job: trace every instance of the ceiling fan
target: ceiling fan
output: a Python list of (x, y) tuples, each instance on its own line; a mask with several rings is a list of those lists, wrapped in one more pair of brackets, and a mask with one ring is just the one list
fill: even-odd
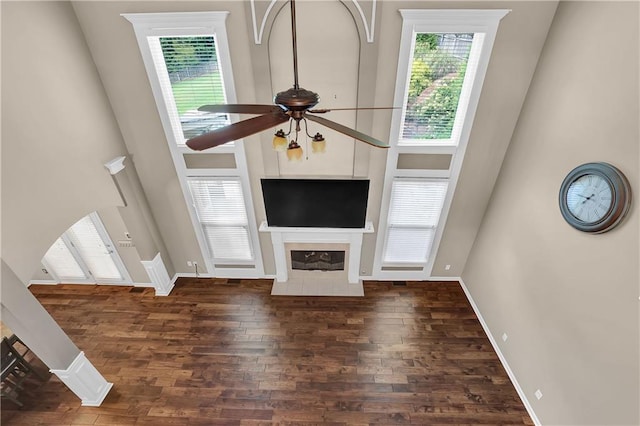
[[(281, 130), (277, 132), (274, 141), (274, 148), (278, 150), (287, 150), (285, 137), (291, 133), (291, 125), (295, 121), (295, 136), (289, 144), (289, 149), (298, 148), (298, 134), (301, 130), (300, 121), (304, 122), (306, 135), (316, 142), (324, 143), (324, 139), (319, 132), (314, 136), (309, 135), (306, 126), (308, 120), (313, 121), (341, 133), (376, 147), (389, 148), (388, 144), (356, 130), (313, 114), (322, 114), (332, 111), (331, 109), (313, 109), (318, 103), (320, 99), (317, 93), (300, 87), (298, 81), (298, 73), (295, 0), (290, 0), (293, 50), (294, 86), (289, 89), (276, 94), (273, 105), (249, 104), (226, 104), (201, 106), (198, 110), (212, 113), (259, 114), (258, 116), (228, 125), (190, 139), (185, 143), (189, 148), (199, 151), (218, 146), (265, 130), (286, 122), (290, 124), (289, 134)], [(341, 108), (332, 110), (389, 109), (388, 107), (374, 108)], [(276, 148), (276, 138), (280, 138), (279, 144), (283, 149)]]

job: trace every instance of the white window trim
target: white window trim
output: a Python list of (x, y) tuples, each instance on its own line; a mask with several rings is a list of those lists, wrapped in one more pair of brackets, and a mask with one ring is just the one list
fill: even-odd
[[(226, 25), (227, 11), (208, 12), (146, 13), (121, 14), (126, 19), (132, 23), (160, 117), (183, 194), (205, 265), (208, 273), (201, 276), (259, 278), (264, 276), (264, 271), (253, 201), (251, 192), (248, 169), (243, 141), (239, 139), (232, 144), (198, 152), (191, 150), (183, 144), (178, 144), (164, 97), (147, 37), (157, 37), (177, 35), (215, 35), (218, 60), (223, 76), (223, 85), (228, 104), (237, 103)], [(187, 169), (184, 159), (185, 153), (192, 154), (206, 153), (211, 154), (234, 153), (236, 165), (236, 169), (209, 169), (201, 174), (207, 176), (218, 175), (237, 176), (241, 180), (249, 224), (250, 237), (255, 259), (250, 268), (217, 268), (208, 254), (209, 251), (203, 231), (192, 203), (187, 181), (188, 177), (197, 177), (193, 170)], [(231, 121), (236, 123), (238, 116), (232, 114)]]
[[(373, 269), (373, 278), (386, 280), (393, 279), (410, 279), (423, 280), (431, 277), (432, 272), (460, 172), (495, 38), (499, 22), (510, 10), (505, 9), (483, 10), (428, 10), (412, 10), (400, 9), (403, 21), (398, 63), (394, 105), (404, 105), (411, 69), (411, 62), (415, 33), (421, 32), (436, 33), (468, 33), (483, 34), (482, 42), (478, 52), (477, 67), (468, 93), (461, 93), (461, 97), (468, 97), (464, 118), (458, 137), (457, 146), (452, 144), (421, 146), (407, 144), (398, 145), (405, 108), (393, 111), (389, 140), (391, 145), (387, 157), (385, 176)], [(395, 266), (383, 264), (382, 260), (386, 241), (390, 197), (393, 180), (398, 177), (449, 178), (449, 185), (429, 257), (426, 263), (414, 270), (392, 271), (383, 268)], [(398, 154), (419, 154), (447, 153), (453, 154), (448, 173), (434, 170), (405, 170), (397, 169)]]

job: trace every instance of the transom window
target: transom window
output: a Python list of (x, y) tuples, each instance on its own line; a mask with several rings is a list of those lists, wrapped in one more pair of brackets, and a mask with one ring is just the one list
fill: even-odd
[(401, 141), (405, 143), (433, 143), (437, 141), (451, 141), (454, 134), (454, 124), (460, 124), (460, 119), (456, 120), (460, 98), (467, 69), (474, 34), (470, 33), (457, 34), (453, 33), (416, 33), (414, 37), (414, 46), (405, 108), (406, 112), (403, 120)]
[(149, 47), (155, 63), (163, 95), (171, 122), (175, 142), (180, 145), (192, 138), (230, 124), (228, 114), (215, 114), (197, 110), (202, 105), (227, 103), (222, 72), (218, 60), (215, 35), (198, 35), (196, 36), (182, 36), (148, 37)]

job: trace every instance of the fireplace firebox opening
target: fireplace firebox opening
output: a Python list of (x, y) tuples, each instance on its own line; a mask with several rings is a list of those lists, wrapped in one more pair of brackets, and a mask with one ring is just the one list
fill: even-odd
[(345, 251), (311, 250), (291, 250), (291, 266), (293, 270), (308, 270), (331, 271), (340, 271), (344, 270), (345, 264)]

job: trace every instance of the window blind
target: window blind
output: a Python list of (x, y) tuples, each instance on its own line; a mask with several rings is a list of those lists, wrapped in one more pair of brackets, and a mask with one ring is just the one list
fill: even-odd
[(121, 281), (125, 280), (111, 256), (112, 250), (106, 246), (95, 225), (89, 216), (86, 216), (70, 227), (66, 234), (76, 249), (96, 280), (101, 281), (106, 280)]
[(198, 219), (202, 227), (210, 254), (214, 261), (221, 263), (244, 262), (253, 260), (253, 253), (248, 226), (248, 220), (241, 183), (239, 179), (231, 178), (212, 178), (210, 179), (197, 179), (189, 180), (189, 187)]
[(62, 281), (69, 280), (85, 280), (88, 278), (65, 243), (62, 238), (58, 238), (45, 254), (44, 259), (47, 268), (51, 268), (56, 277)]
[(441, 180), (419, 179), (395, 179), (392, 184), (391, 195), (383, 260), (384, 264), (403, 263), (419, 264), (427, 262), (431, 249), (447, 190), (448, 182)]
[(178, 144), (183, 144), (186, 140), (226, 125), (230, 123), (228, 114), (216, 114), (198, 111), (199, 106), (214, 104), (226, 104), (226, 98), (222, 74), (218, 61), (215, 39), (213, 35), (200, 36), (151, 37), (149, 41), (150, 49), (159, 74), (159, 80), (169, 115), (174, 128), (174, 132)]
[(474, 34), (432, 33), (415, 33), (414, 47), (407, 93), (406, 110), (402, 127), (401, 139), (407, 144), (424, 145), (438, 143), (450, 143), (455, 131), (457, 112), (464, 79), (467, 69)]

